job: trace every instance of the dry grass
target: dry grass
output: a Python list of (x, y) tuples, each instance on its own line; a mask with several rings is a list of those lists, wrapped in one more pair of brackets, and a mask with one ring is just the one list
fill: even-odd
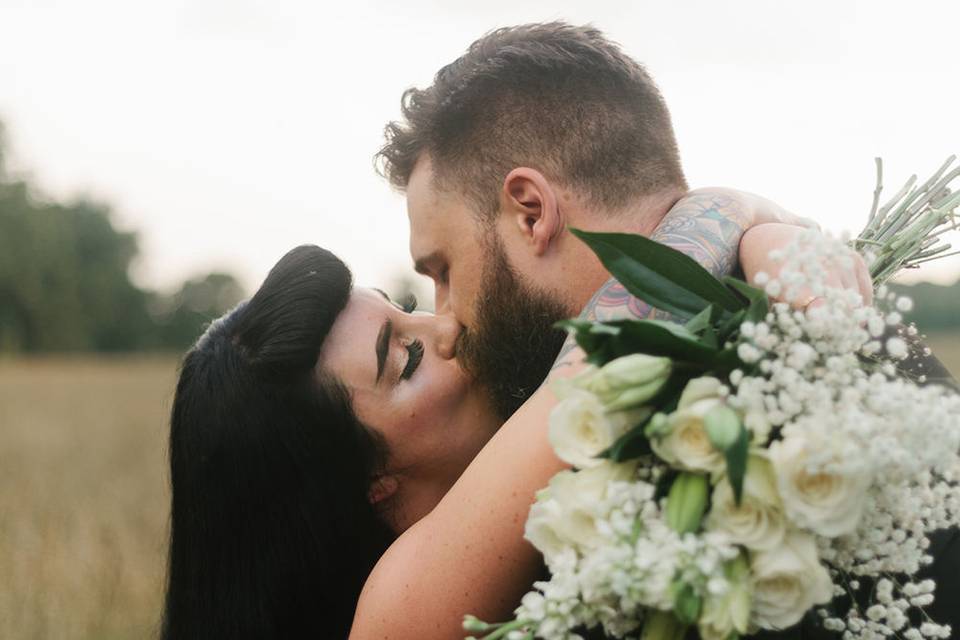
[[(167, 422), (177, 364), (173, 358), (139, 358), (132, 359), (0, 361), (0, 637), (6, 640), (117, 639), (155, 637), (162, 595), (168, 497), (165, 461)], [(929, 343), (954, 374), (960, 375), (960, 333), (931, 335)]]
[(177, 364), (173, 358), (139, 358), (135, 359), (49, 359), (0, 362), (0, 639), (95, 639), (148, 638), (156, 635), (162, 597), (168, 494), (165, 462), (167, 422)]

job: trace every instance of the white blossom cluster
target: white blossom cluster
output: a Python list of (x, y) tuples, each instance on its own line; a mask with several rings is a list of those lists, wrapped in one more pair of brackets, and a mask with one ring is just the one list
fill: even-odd
[(571, 629), (601, 625), (607, 634), (621, 639), (638, 630), (647, 609), (670, 610), (674, 605), (677, 585), (685, 585), (699, 598), (721, 597), (730, 587), (724, 572), (725, 564), (740, 553), (723, 534), (680, 535), (666, 524), (655, 496), (655, 486), (640, 478), (636, 463), (614, 463), (606, 461), (586, 469), (562, 472), (555, 477), (532, 508), (526, 527), (526, 537), (540, 549), (551, 572), (550, 581), (538, 582), (516, 611), (518, 619), (526, 620), (537, 638), (568, 640), (579, 637)]
[(910, 637), (949, 637), (949, 629), (929, 621), (911, 630), (907, 616), (911, 608), (922, 609), (934, 600), (932, 584), (898, 586), (882, 576), (901, 574), (912, 575), (932, 560), (927, 554), (930, 532), (960, 524), (960, 397), (939, 386), (922, 387), (899, 376), (890, 362), (910, 357), (905, 339), (898, 336), (886, 338), (912, 304), (880, 290), (877, 295), (896, 310), (884, 313), (873, 307), (860, 305), (857, 294), (825, 286), (822, 264), (845, 250), (843, 243), (808, 238), (782, 252), (783, 267), (777, 279), (758, 278), (770, 295), (782, 294), (792, 303), (811, 293), (825, 302), (806, 313), (791, 309), (790, 304), (776, 304), (763, 322), (744, 324), (738, 354), (753, 369), (732, 374), (728, 403), (738, 411), (764, 416), (769, 424), (752, 430), (753, 446), (763, 451), (776, 471), (778, 492), (790, 524), (817, 536), (818, 553), (839, 578), (866, 576), (880, 579), (876, 603), (863, 612), (854, 607), (842, 617), (827, 617), (826, 626), (851, 638)]

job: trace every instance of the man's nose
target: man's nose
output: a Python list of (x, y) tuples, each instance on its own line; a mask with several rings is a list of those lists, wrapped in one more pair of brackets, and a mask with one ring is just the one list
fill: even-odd
[(435, 324), (435, 346), (438, 356), (444, 359), (451, 359), (455, 357), (457, 341), (463, 329), (463, 328), (453, 315), (449, 313), (444, 313), (433, 316)]
[(436, 285), (435, 288), (435, 313), (439, 315), (451, 313), (450, 303), (450, 299), (448, 294), (448, 290), (446, 286)]

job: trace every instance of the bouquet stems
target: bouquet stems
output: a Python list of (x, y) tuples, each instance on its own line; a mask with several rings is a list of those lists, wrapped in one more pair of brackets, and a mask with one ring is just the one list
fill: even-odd
[(893, 198), (880, 207), (880, 197), (883, 187), (883, 168), (881, 159), (876, 157), (877, 181), (868, 223), (852, 244), (854, 249), (867, 256), (871, 275), (876, 286), (884, 284), (902, 269), (916, 268), (922, 263), (960, 253), (956, 251), (947, 253), (951, 245), (942, 241), (942, 237), (946, 232), (958, 229), (955, 210), (960, 206), (960, 193), (953, 193), (949, 186), (960, 174), (960, 166), (951, 168), (957, 157), (953, 154), (945, 161), (934, 175), (920, 186), (916, 186), (917, 178), (914, 174)]

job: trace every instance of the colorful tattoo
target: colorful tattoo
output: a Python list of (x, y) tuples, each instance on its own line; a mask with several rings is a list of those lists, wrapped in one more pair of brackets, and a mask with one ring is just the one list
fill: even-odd
[[(730, 275), (738, 263), (738, 251), (740, 239), (749, 226), (750, 220), (740, 201), (726, 195), (705, 193), (687, 196), (678, 202), (666, 215), (650, 238), (689, 255), (715, 276)], [(615, 279), (611, 278), (596, 292), (580, 314), (581, 319), (604, 321), (633, 318), (651, 318), (670, 320), (671, 314), (652, 307), (645, 302), (633, 296)], [(560, 367), (576, 345), (572, 338), (567, 339), (553, 367)]]

